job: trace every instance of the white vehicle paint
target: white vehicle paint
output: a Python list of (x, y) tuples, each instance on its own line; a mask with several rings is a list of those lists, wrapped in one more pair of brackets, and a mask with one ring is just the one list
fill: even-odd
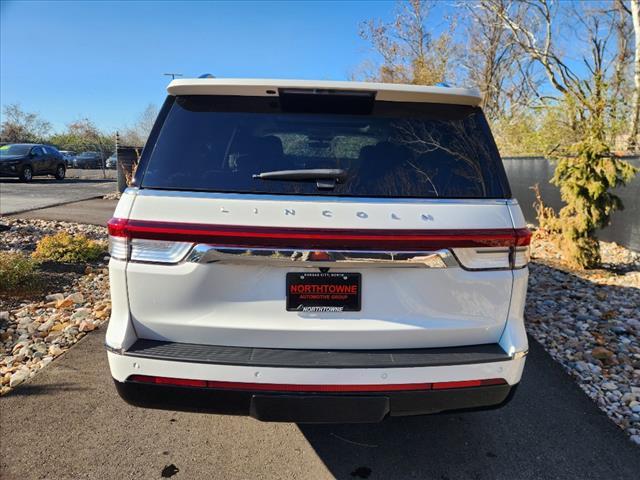
[[(111, 370), (121, 392), (163, 382), (163, 389), (206, 387), (208, 393), (229, 390), (269, 390), (270, 400), (248, 398), (251, 415), (268, 420), (332, 421), (334, 417), (304, 413), (300, 418), (272, 412), (260, 402), (283, 402), (279, 410), (291, 410), (289, 402), (323, 401), (322, 391), (343, 391), (343, 397), (327, 399), (335, 410), (355, 392), (369, 392), (362, 405), (370, 402), (375, 413), (353, 421), (373, 421), (387, 414), (425, 413), (448, 408), (430, 398), (428, 390), (438, 389), (450, 396), (450, 408), (497, 404), (520, 379), (527, 350), (523, 313), (526, 291), (528, 234), (517, 202), (509, 197), (502, 167), (479, 117), (479, 96), (470, 90), (365, 83), (219, 79), (174, 80), (168, 88), (170, 96), (144, 154), (136, 187), (125, 192), (110, 223), (112, 258), (110, 265), (113, 309), (106, 340)], [(176, 147), (176, 141), (189, 150), (182, 171), (163, 152)], [(415, 394), (411, 408), (406, 407), (385, 389), (402, 392), (404, 387)], [(256, 179), (259, 170), (274, 170), (273, 165), (287, 165), (274, 171), (285, 179), (273, 182)], [(325, 176), (303, 184), (292, 177), (313, 168)], [(332, 163), (347, 175), (346, 185), (325, 166)], [(308, 103), (310, 96), (332, 106), (336, 111)], [(414, 146), (414, 139), (435, 142), (431, 149)], [(451, 155), (430, 156), (445, 144)], [(434, 191), (424, 196), (405, 195), (406, 191)], [(266, 351), (272, 356), (261, 362), (254, 359)], [(488, 349), (495, 353), (490, 359), (477, 353)], [(217, 129), (203, 120), (222, 121)], [(379, 405), (381, 397), (389, 400), (385, 408)], [(286, 399), (270, 390), (288, 393)], [(168, 400), (164, 408), (178, 408)]]

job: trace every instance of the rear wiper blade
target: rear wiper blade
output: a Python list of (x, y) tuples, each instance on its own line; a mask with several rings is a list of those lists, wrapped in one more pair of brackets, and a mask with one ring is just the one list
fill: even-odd
[(262, 172), (253, 175), (253, 178), (257, 178), (265, 180), (310, 180), (327, 179), (344, 180), (348, 173), (342, 169), (300, 169), (298, 170), (286, 170)]
[(265, 180), (315, 181), (318, 188), (331, 189), (335, 187), (336, 182), (339, 183), (343, 181), (347, 178), (347, 171), (342, 169), (301, 169), (297, 170), (286, 170), (262, 172), (253, 175), (253, 178)]

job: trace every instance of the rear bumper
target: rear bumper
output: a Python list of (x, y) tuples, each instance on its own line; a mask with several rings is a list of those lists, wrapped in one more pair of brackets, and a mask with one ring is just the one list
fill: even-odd
[(508, 384), (457, 389), (431, 391), (383, 392), (361, 394), (293, 393), (235, 390), (226, 390), (158, 385), (128, 381), (122, 382), (115, 381), (118, 393), (129, 404), (140, 407), (191, 412), (239, 415), (249, 415), (261, 421), (311, 423), (369, 423), (378, 422), (389, 416), (400, 416), (430, 414), (453, 410), (484, 409), (501, 407), (510, 401), (517, 387)]
[[(241, 347), (226, 347), (200, 346), (139, 340), (126, 351), (108, 350), (109, 363), (119, 394), (130, 404), (147, 408), (243, 415), (250, 415), (259, 420), (320, 423), (348, 423), (377, 422), (388, 416), (418, 415), (453, 410), (499, 407), (509, 400), (514, 387), (520, 380), (525, 360), (524, 354), (508, 356), (497, 344), (439, 349), (363, 351), (335, 351), (252, 349)], [(447, 382), (465, 382), (503, 378), (504, 384), (454, 388)], [(143, 382), (143, 377), (160, 377), (172, 379), (190, 379), (189, 386)]]

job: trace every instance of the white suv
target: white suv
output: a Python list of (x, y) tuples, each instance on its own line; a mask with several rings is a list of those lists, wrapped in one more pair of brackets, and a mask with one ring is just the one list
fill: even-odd
[(145, 407), (251, 415), (259, 420), (309, 422), (376, 422), (390, 415), (428, 414), (445, 410), (498, 406), (508, 401), (521, 376), (528, 347), (523, 321), (530, 235), (517, 202), (512, 198), (503, 166), (475, 91), (457, 88), (321, 81), (208, 79), (173, 80), (136, 172), (135, 186), (125, 192), (110, 223), (110, 274), (113, 311), (106, 338), (110, 368), (120, 395), (128, 402)]

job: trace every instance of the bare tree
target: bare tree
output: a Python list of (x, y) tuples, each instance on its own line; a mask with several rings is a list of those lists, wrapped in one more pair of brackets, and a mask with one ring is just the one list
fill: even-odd
[(502, 0), (484, 0), (481, 5), (499, 18), (510, 31), (513, 39), (529, 56), (541, 66), (551, 85), (562, 94), (569, 94), (585, 107), (590, 109), (589, 96), (581, 79), (556, 51), (554, 41), (554, 33), (556, 13), (558, 4), (552, 0), (521, 0), (521, 4), (525, 5), (528, 13), (525, 17), (516, 16), (513, 12), (504, 8)]
[[(483, 108), (489, 120), (494, 120), (507, 114), (520, 105), (528, 105), (537, 97), (538, 84), (532, 71), (531, 62), (523, 53), (506, 28), (501, 18), (485, 5), (483, 0), (479, 2), (463, 2), (460, 6), (466, 10), (464, 27), (467, 47), (462, 61), (469, 81), (479, 89), (483, 96)], [(509, 0), (497, 0), (494, 6), (501, 11), (509, 10), (513, 2)], [(524, 17), (524, 4), (516, 8), (515, 19)]]
[(43, 119), (36, 113), (27, 112), (23, 111), (19, 104), (8, 104), (3, 109), (3, 117), (0, 129), (0, 141), (10, 143), (24, 142), (28, 143), (44, 141), (43, 140), (51, 130), (51, 124), (47, 121)]
[(560, 94), (558, 99), (576, 115), (576, 131), (578, 135), (568, 148), (559, 153), (552, 183), (558, 186), (565, 205), (559, 212), (559, 218), (552, 222), (560, 233), (559, 246), (577, 266), (589, 268), (599, 265), (600, 255), (596, 232), (608, 224), (612, 213), (622, 207), (622, 201), (612, 192), (616, 187), (627, 184), (636, 175), (636, 169), (628, 163), (612, 155), (606, 134), (607, 104), (609, 100), (607, 71), (611, 64), (609, 42), (616, 30), (611, 20), (586, 4), (569, 4), (569, 8), (576, 8), (572, 18), (581, 28), (573, 32), (578, 49), (582, 45), (587, 52), (582, 58), (587, 70), (587, 76), (570, 66), (554, 42), (558, 33), (558, 3), (551, 0), (521, 0), (527, 7), (527, 15), (523, 18), (516, 17), (512, 9), (503, 9), (500, 0), (484, 0), (483, 6), (502, 20), (516, 42), (544, 72), (553, 88)]
[(433, 35), (427, 25), (429, 15), (434, 3), (422, 0), (411, 0), (407, 2), (398, 2), (397, 11), (394, 22), (384, 23), (373, 20), (369, 20), (361, 24), (360, 36), (371, 44), (382, 59), (382, 63), (363, 75), (369, 80), (393, 83), (408, 83), (430, 85), (451, 80), (454, 74), (453, 61), (456, 49), (453, 39), (453, 31), (456, 23), (451, 21), (447, 30), (438, 36)]
[(631, 13), (626, 7), (624, 0), (614, 0), (613, 9), (606, 9), (602, 14), (611, 16), (611, 22), (614, 27), (616, 40), (616, 53), (614, 61), (614, 72), (610, 81), (609, 107), (611, 144), (619, 145), (622, 134), (627, 134), (629, 129), (628, 118), (632, 111), (630, 106), (622, 100), (631, 96), (631, 87), (628, 74), (631, 63), (632, 55), (631, 48), (632, 26), (630, 21)]
[(149, 104), (145, 109), (138, 117), (134, 125), (126, 128), (120, 136), (121, 142), (124, 145), (138, 147), (142, 147), (144, 146), (154, 124), (158, 113), (157, 107), (153, 104)]

